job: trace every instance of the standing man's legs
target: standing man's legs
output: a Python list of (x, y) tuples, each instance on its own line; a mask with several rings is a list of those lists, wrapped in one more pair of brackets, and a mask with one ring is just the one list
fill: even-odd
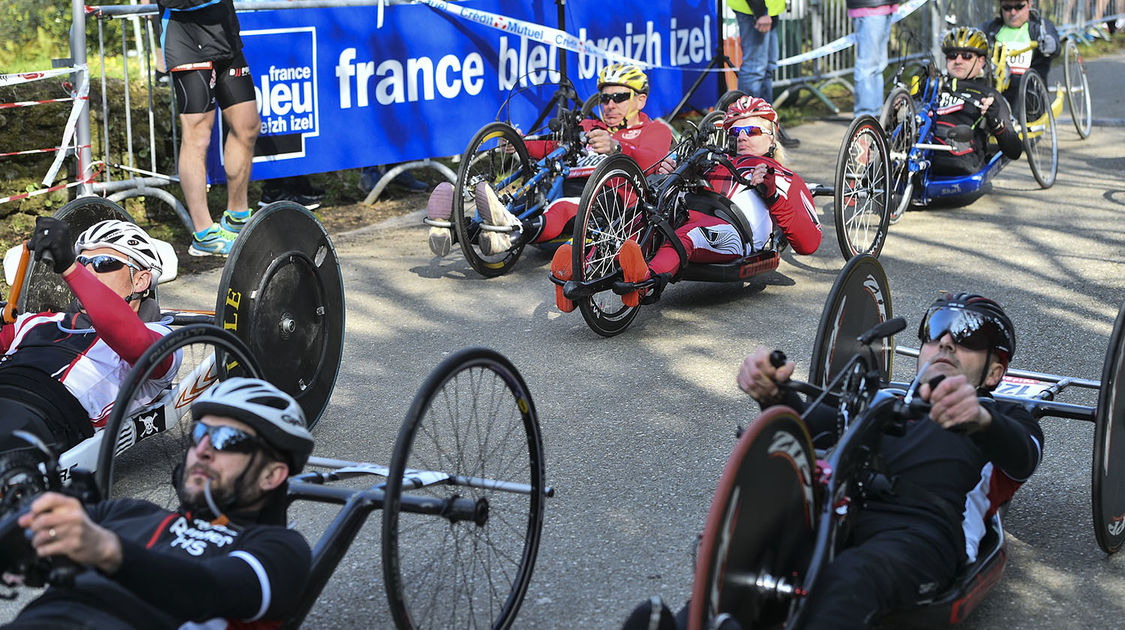
[(761, 33), (754, 27), (755, 19), (753, 15), (735, 12), (737, 22), (739, 26), (742, 60), (739, 72), (738, 89), (753, 96), (758, 96), (772, 102), (772, 92), (768, 93), (764, 91), (768, 86), (772, 90), (772, 72), (768, 70), (770, 63), (769, 37), (773, 35), (773, 29), (768, 33)]
[(182, 135), (178, 168), (180, 182), (195, 232), (200, 232), (209, 228), (213, 223), (208, 206), (207, 197), (206, 155), (209, 147), (214, 121), (214, 110), (201, 113), (187, 113), (181, 114)]
[(855, 101), (854, 112), (857, 117), (864, 114), (879, 116), (884, 98), (884, 88), (883, 73), (888, 63), (887, 48), (893, 16), (889, 15), (853, 17), (853, 27), (856, 40), (855, 66), (853, 75), (855, 91)]
[(250, 177), (255, 142), (259, 132), (261, 124), (255, 101), (246, 101), (226, 108), (222, 111), (228, 130), (224, 146), (224, 159), (227, 181), (228, 195), (227, 210), (234, 212), (243, 212), (249, 209), (247, 189)]

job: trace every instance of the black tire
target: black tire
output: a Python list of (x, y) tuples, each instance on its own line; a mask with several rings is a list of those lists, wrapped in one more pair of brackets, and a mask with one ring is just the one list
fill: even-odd
[[(47, 311), (63, 312), (69, 309), (74, 296), (68, 284), (44, 262), (35, 262), (31, 259), (26, 269), (23, 289), (16, 300), (19, 313), (35, 313)], [(66, 223), (74, 240), (86, 229), (103, 220), (111, 219), (134, 222), (131, 216), (119, 205), (102, 197), (88, 196), (75, 199), (63, 205), (52, 216)]]
[[(457, 176), (451, 219), (462, 250), (471, 267), (486, 278), (499, 276), (508, 272), (518, 259), (522, 251), (522, 245), (500, 253), (487, 256), (478, 245), (478, 236), (481, 230), (481, 221), (476, 212), (474, 190), (477, 184), (483, 182), (493, 187), (499, 198), (515, 216), (519, 216), (527, 206), (535, 192), (526, 190), (525, 185), (535, 172), (535, 168), (529, 157), (523, 139), (515, 129), (506, 123), (494, 122), (485, 126), (475, 134), (462, 157)], [(511, 154), (501, 145), (505, 141), (515, 148)]]
[[(621, 278), (616, 256), (625, 240), (631, 239), (640, 243), (646, 227), (646, 217), (644, 202), (648, 197), (647, 183), (641, 170), (633, 159), (618, 153), (602, 161), (591, 176), (583, 190), (575, 219), (572, 258), (573, 279), (582, 282), (596, 281), (615, 276)], [(626, 306), (619, 295), (608, 289), (576, 302), (588, 327), (599, 335), (610, 337), (623, 332), (636, 316), (639, 308)]]
[(1084, 62), (1076, 44), (1073, 39), (1067, 39), (1064, 49), (1064, 74), (1068, 105), (1073, 123), (1080, 137), (1084, 139), (1088, 137), (1092, 130), (1092, 100)]
[[(382, 542), (384, 581), (392, 615), (398, 628), (507, 628), (513, 625), (533, 572), (541, 534), (545, 494), (543, 446), (534, 404), (522, 376), (505, 357), (489, 349), (469, 348), (448, 357), (428, 377), (416, 395), (396, 440), (386, 485)], [(488, 520), (482, 526), (470, 521), (451, 522), (441, 516), (410, 513), (411, 496), (445, 499), (456, 497), (488, 501)], [(469, 478), (521, 485), (526, 493), (448, 483), (410, 489), (404, 499), (403, 476), (406, 469), (432, 471)]]
[[(719, 613), (729, 613), (744, 628), (780, 627), (788, 619), (801, 598), (784, 592), (785, 587), (801, 587), (812, 556), (817, 515), (817, 500), (813, 480), (816, 461), (811, 441), (801, 419), (790, 408), (777, 406), (764, 411), (741, 436), (722, 473), (709, 510), (698, 553), (688, 623), (689, 630), (705, 630)], [(776, 590), (764, 585), (776, 579)]]
[(918, 141), (919, 131), (916, 106), (913, 97), (906, 87), (899, 85), (894, 88), (885, 100), (880, 117), (880, 123), (887, 137), (890, 166), (891, 207), (889, 220), (891, 224), (897, 223), (902, 217), (910, 203), (912, 194), (912, 180), (909, 166), (911, 150)]
[(1125, 431), (1125, 303), (1120, 308), (1110, 336), (1105, 357), (1095, 416), (1094, 445), (1092, 463), (1092, 498), (1093, 520), (1097, 544), (1105, 553), (1116, 553), (1125, 541), (1125, 483), (1125, 448), (1118, 437)]
[[(826, 387), (839, 373), (851, 357), (861, 350), (857, 337), (876, 325), (893, 318), (891, 293), (885, 272), (878, 260), (868, 256), (857, 256), (848, 262), (840, 271), (827, 296), (814, 340), (812, 357), (810, 361), (808, 382), (818, 387)], [(879, 357), (883, 381), (888, 382), (893, 366), (894, 344), (893, 338), (888, 342), (874, 342), (871, 347)]]
[(1025, 155), (1034, 177), (1042, 188), (1050, 188), (1056, 179), (1058, 163), (1057, 139), (1054, 115), (1051, 106), (1051, 97), (1041, 77), (1036, 71), (1029, 69), (1021, 77), (1019, 90), (1018, 117)]
[(725, 111), (728, 106), (743, 96), (747, 95), (746, 93), (737, 89), (729, 90), (720, 96), (715, 106), (715, 110)]
[(866, 115), (854, 120), (848, 128), (838, 156), (834, 184), (834, 218), (838, 243), (844, 259), (848, 260), (859, 254), (869, 254), (877, 258), (885, 242), (890, 218), (890, 164), (887, 140), (880, 123), (872, 116)]
[(585, 99), (585, 100), (580, 111), (580, 120), (591, 119), (600, 119), (599, 115), (594, 111), (600, 103), (600, 93), (595, 93)]
[[(136, 363), (124, 381), (102, 434), (96, 477), (103, 498), (124, 496), (145, 499), (173, 510), (179, 504), (171, 484), (174, 468), (182, 462), (189, 443), (192, 419), (189, 405), (216, 381), (231, 376), (260, 377), (261, 369), (243, 342), (231, 333), (211, 324), (194, 324), (177, 329), (152, 345)], [(145, 390), (146, 383), (157, 368), (168, 356), (180, 355), (170, 389), (159, 398), (166, 403), (138, 413), (125, 413), (137, 405), (146, 407), (153, 395)]]

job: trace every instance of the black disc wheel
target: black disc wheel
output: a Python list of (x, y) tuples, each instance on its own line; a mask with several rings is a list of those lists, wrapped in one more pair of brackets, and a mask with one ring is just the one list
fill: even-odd
[(1042, 188), (1052, 187), (1057, 174), (1058, 161), (1056, 128), (1054, 114), (1051, 108), (1051, 97), (1042, 79), (1036, 71), (1028, 69), (1023, 75), (1020, 81), (1018, 112), (1021, 138), (1026, 156), (1033, 175)]
[(1105, 553), (1117, 553), (1125, 541), (1125, 447), (1120, 436), (1125, 435), (1125, 303), (1120, 309), (1110, 336), (1104, 363), (1095, 416), (1095, 432), (1092, 473), (1092, 504), (1096, 542)]
[(1084, 139), (1088, 137), (1092, 130), (1092, 111), (1091, 96), (1084, 61), (1073, 39), (1067, 39), (1064, 49), (1064, 74), (1067, 102), (1073, 123), (1080, 137)]
[(729, 614), (744, 628), (773, 628), (782, 626), (804, 595), (799, 592), (812, 556), (816, 518), (816, 501), (813, 477), (816, 462), (809, 435), (800, 418), (788, 407), (767, 408), (742, 435), (724, 469), (709, 510), (697, 556), (688, 626), (692, 630), (707, 630), (719, 614)]
[(103, 497), (128, 497), (144, 499), (173, 510), (179, 502), (172, 484), (174, 470), (182, 463), (190, 441), (190, 431), (193, 420), (189, 406), (214, 384), (231, 376), (260, 377), (261, 371), (243, 342), (231, 333), (211, 324), (194, 324), (177, 329), (156, 342), (139, 359), (124, 381), (101, 436), (96, 476)]
[(583, 191), (575, 220), (573, 241), (573, 279), (581, 283), (596, 283), (605, 288), (576, 302), (588, 326), (599, 335), (609, 337), (623, 332), (636, 316), (639, 307), (626, 306), (619, 295), (610, 289), (611, 280), (622, 278), (617, 255), (626, 240), (641, 242), (646, 226), (645, 200), (648, 193), (645, 179), (638, 165), (630, 157), (619, 154), (602, 161), (591, 176)]
[(536, 192), (527, 185), (535, 170), (521, 136), (512, 126), (501, 122), (492, 122), (476, 133), (462, 157), (458, 171), (452, 210), (452, 220), (458, 241), (467, 260), (472, 268), (484, 277), (496, 277), (507, 273), (518, 259), (522, 251), (522, 245), (499, 252), (487, 253), (481, 247), (479, 239), (484, 224), (476, 209), (475, 192), (478, 185), (490, 186), (499, 199), (513, 215), (520, 217), (536, 200)]
[(859, 254), (869, 254), (877, 258), (885, 242), (890, 216), (890, 163), (887, 139), (880, 124), (873, 116), (860, 116), (849, 127), (839, 152), (835, 176), (834, 215), (837, 239), (843, 257), (846, 261)]
[[(841, 269), (826, 298), (815, 337), (809, 371), (809, 382), (818, 387), (825, 387), (834, 380), (852, 356), (864, 350), (856, 339), (874, 326), (893, 318), (891, 293), (885, 272), (877, 259), (867, 255), (854, 257)], [(894, 354), (893, 338), (889, 340), (875, 340), (870, 347), (877, 356), (883, 381), (889, 383)]]
[[(540, 540), (546, 491), (542, 440), (533, 400), (521, 376), (507, 359), (492, 350), (470, 347), (447, 358), (429, 376), (413, 400), (395, 444), (386, 486), (382, 543), (384, 580), (391, 611), (398, 628), (509, 628), (514, 622), (532, 575)], [(476, 520), (455, 520), (440, 513), (419, 513), (426, 501), (440, 505), (453, 500), (474, 502), (480, 512)]]
[(897, 223), (902, 217), (910, 203), (912, 192), (912, 180), (910, 170), (910, 154), (918, 139), (919, 132), (916, 107), (909, 90), (902, 86), (896, 86), (885, 101), (880, 117), (880, 123), (887, 138), (890, 166), (890, 184), (891, 196), (890, 223)]

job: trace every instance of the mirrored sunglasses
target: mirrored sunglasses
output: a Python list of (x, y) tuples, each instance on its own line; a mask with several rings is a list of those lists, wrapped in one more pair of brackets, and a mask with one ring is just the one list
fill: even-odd
[(976, 312), (944, 307), (940, 307), (929, 312), (918, 333), (921, 343), (937, 342), (948, 332), (954, 343), (968, 350), (986, 350), (993, 347), (1000, 331), (996, 324)]
[(138, 266), (130, 262), (114, 256), (109, 255), (83, 256), (76, 256), (76, 262), (81, 265), (91, 267), (95, 273), (107, 273), (116, 271), (127, 266), (133, 269), (140, 270)]
[(626, 92), (612, 93), (601, 93), (599, 97), (601, 105), (607, 104), (612, 101), (612, 102), (620, 104), (625, 102), (632, 98), (634, 93), (631, 90)]
[(255, 452), (259, 447), (258, 441), (253, 435), (234, 427), (223, 425), (215, 426), (207, 425), (201, 422), (197, 422), (192, 429), (192, 443), (197, 446), (206, 434), (210, 439), (211, 447), (218, 451), (225, 452), (249, 454)]
[(759, 126), (751, 125), (744, 126), (735, 126), (730, 128), (730, 135), (737, 138), (742, 135), (746, 135), (750, 137), (754, 137), (764, 135), (768, 135), (771, 133)]

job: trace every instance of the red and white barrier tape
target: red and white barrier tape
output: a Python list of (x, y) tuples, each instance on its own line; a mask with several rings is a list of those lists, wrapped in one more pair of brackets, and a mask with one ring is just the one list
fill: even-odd
[(104, 169), (104, 162), (99, 161), (94, 163), (95, 168), (88, 177), (72, 182), (66, 182), (52, 186), (10, 196), (6, 197), (0, 198), (0, 204), (20, 200), (53, 192), (81, 185), (88, 184), (95, 182)]
[(54, 69), (43, 71), (7, 74), (0, 74), (0, 87), (3, 87), (42, 80), (54, 77), (68, 75), (79, 71), (86, 73), (88, 67), (84, 64), (71, 67)]

